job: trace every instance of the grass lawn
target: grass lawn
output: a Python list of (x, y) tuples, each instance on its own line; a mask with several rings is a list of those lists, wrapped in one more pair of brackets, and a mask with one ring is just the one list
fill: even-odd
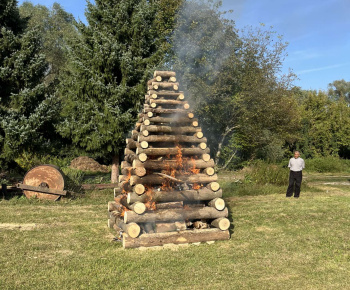
[(112, 190), (90, 192), (85, 198), (55, 202), (49, 202), (16, 198), (0, 201), (0, 226), (6, 223), (27, 224), (36, 223), (35, 229), (0, 229), (0, 289), (350, 289), (350, 193), (349, 176), (343, 175), (307, 174), (305, 179), (309, 185), (302, 191), (300, 199), (285, 198), (285, 189), (270, 194), (251, 196), (236, 196), (234, 192), (225, 192), (226, 200), (234, 226), (231, 240), (218, 242), (211, 245), (203, 244), (143, 250), (137, 249), (123, 250), (121, 244), (113, 241), (114, 233), (107, 228), (107, 201), (114, 199)]

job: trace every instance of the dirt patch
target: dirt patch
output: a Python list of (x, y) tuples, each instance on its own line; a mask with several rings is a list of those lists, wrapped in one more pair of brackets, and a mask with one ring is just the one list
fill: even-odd
[(91, 158), (86, 156), (82, 156), (76, 158), (71, 161), (70, 168), (77, 169), (84, 171), (101, 172), (109, 172), (109, 170), (108, 166), (99, 164), (98, 162)]

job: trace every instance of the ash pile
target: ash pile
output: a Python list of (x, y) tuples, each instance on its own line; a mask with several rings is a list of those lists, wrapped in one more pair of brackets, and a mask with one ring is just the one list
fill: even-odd
[(222, 197), (222, 190), (217, 180), (214, 168), (214, 161), (210, 157), (210, 150), (207, 146), (207, 141), (185, 98), (184, 93), (180, 91), (175, 72), (165, 71), (155, 71), (154, 78), (148, 81), (148, 93), (145, 97), (145, 104), (139, 119), (131, 133), (131, 137), (126, 140), (125, 157), (121, 164), (122, 174), (119, 178), (119, 187), (115, 189), (114, 201), (108, 203), (109, 219), (107, 225), (122, 234), (123, 248), (129, 248), (159, 246), (167, 244), (179, 244), (205, 242), (230, 239), (229, 229), (228, 210)]

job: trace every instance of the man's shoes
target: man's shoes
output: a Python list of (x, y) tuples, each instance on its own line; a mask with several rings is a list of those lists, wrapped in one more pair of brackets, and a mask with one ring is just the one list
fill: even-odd
[(287, 198), (289, 198), (293, 196), (286, 195)]
[(299, 196), (294, 196), (294, 198), (299, 198)]

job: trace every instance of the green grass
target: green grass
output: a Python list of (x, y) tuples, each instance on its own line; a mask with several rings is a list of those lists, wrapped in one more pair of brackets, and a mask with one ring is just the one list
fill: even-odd
[[(226, 191), (232, 190), (226, 199), (234, 225), (234, 231), (230, 240), (218, 242), (212, 245), (203, 244), (142, 251), (138, 249), (123, 250), (120, 244), (112, 241), (115, 234), (107, 228), (107, 201), (114, 198), (111, 190), (89, 192), (75, 199), (52, 202), (16, 198), (0, 202), (0, 223), (37, 223), (37, 229), (27, 231), (13, 230), (0, 230), (0, 289), (346, 289), (350, 288), (350, 188), (334, 185), (325, 185), (333, 178), (322, 175), (306, 175), (308, 187), (316, 190), (303, 189), (299, 199), (286, 199), (283, 192), (270, 190), (270, 194), (251, 196), (238, 196), (234, 188), (226, 187)], [(236, 177), (222, 174), (220, 179), (228, 181)], [(333, 176), (335, 180), (341, 182), (349, 177)]]

